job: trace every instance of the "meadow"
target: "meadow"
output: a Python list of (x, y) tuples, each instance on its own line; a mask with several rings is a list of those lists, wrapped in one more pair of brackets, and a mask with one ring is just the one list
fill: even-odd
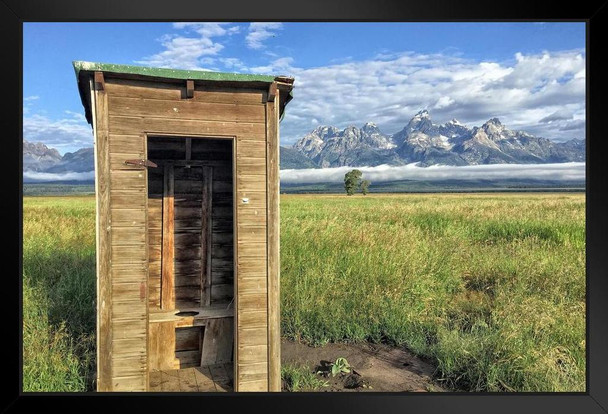
[[(282, 336), (320, 346), (328, 342), (381, 342), (405, 347), (436, 364), (435, 380), (450, 389), (469, 391), (585, 391), (585, 195), (581, 193), (497, 193), (488, 194), (374, 194), (349, 197), (341, 195), (281, 195), (281, 300)], [(24, 334), (24, 391), (81, 391), (94, 389), (95, 319), (95, 226), (94, 197), (25, 197), (24, 202), (23, 242)], [(294, 373), (284, 368), (284, 374), (294, 378)]]

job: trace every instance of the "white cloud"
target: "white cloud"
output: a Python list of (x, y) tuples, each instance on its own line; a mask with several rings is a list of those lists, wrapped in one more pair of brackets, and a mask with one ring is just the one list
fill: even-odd
[(276, 36), (274, 31), (282, 28), (282, 23), (270, 22), (252, 22), (249, 26), (248, 33), (246, 37), (247, 46), (252, 49), (262, 49), (264, 46), (263, 42), (271, 37)]
[(23, 99), (24, 102), (38, 100), (39, 98), (39, 96), (35, 95), (31, 95), (33, 96), (29, 96), (24, 98)]
[[(558, 141), (574, 138), (584, 138), (585, 100), (585, 58), (580, 49), (531, 55), (517, 54), (513, 63), (484, 61), (478, 62), (444, 54), (420, 54), (412, 52), (378, 55), (373, 60), (353, 61), (321, 67), (301, 68), (285, 58), (278, 59), (265, 66), (250, 68), (267, 73), (284, 74), (295, 76), (294, 100), (288, 105), (281, 127), (282, 145), (289, 145), (310, 131), (311, 119), (317, 119), (321, 125), (331, 125), (342, 128), (350, 124), (361, 125), (368, 121), (376, 122), (384, 133), (391, 134), (401, 130), (416, 112), (424, 108), (430, 108), (433, 121), (440, 124), (454, 117), (469, 126), (480, 125), (492, 117), (498, 117), (508, 128), (525, 130), (533, 134)], [(570, 112), (580, 128), (563, 129), (565, 120), (550, 122), (539, 122), (556, 113), (560, 114)]]
[(277, 59), (265, 66), (251, 67), (249, 70), (254, 73), (263, 74), (279, 74), (279, 72), (293, 70), (292, 66), (291, 66), (294, 61), (294, 59), (290, 57), (282, 57)]
[(179, 30), (184, 30), (186, 34), (194, 34), (198, 35), (194, 37), (173, 34), (161, 36), (160, 40), (164, 50), (156, 54), (149, 56), (135, 62), (137, 63), (157, 67), (176, 68), (194, 70), (210, 70), (201, 66), (204, 64), (208, 65), (215, 63), (212, 57), (219, 54), (223, 49), (225, 45), (213, 39), (215, 38), (233, 34), (238, 32), (238, 26), (230, 26), (226, 23), (174, 23), (173, 27)]
[(65, 111), (70, 117), (57, 120), (52, 120), (45, 116), (39, 114), (23, 117), (23, 138), (28, 141), (33, 142), (42, 142), (47, 145), (56, 148), (62, 153), (66, 151), (74, 151), (82, 147), (90, 147), (93, 143), (93, 135), (91, 126), (86, 121), (83, 115), (69, 111)]
[[(561, 180), (585, 180), (585, 163), (573, 162), (569, 163), (543, 164), (500, 164), (465, 166), (452, 166), (438, 165), (426, 167), (418, 167), (415, 163), (402, 166), (392, 166), (384, 165), (373, 167), (356, 167), (363, 173), (363, 177), (374, 183), (401, 180), (441, 180), (456, 179), (460, 180), (491, 179), (538, 179)], [(281, 182), (286, 184), (299, 183), (333, 183), (342, 182), (346, 173), (353, 169), (353, 167), (335, 167), (337, 168), (314, 169), (289, 169), (280, 171)]]
[(550, 123), (556, 121), (572, 119), (573, 118), (573, 114), (569, 111), (567, 109), (563, 108), (558, 110), (551, 114), (539, 120), (540, 123)]
[(49, 173), (30, 171), (23, 171), (23, 177), (24, 181), (28, 182), (37, 181), (64, 181), (68, 180), (81, 181), (88, 181), (94, 179), (94, 171), (86, 172), (77, 172), (55, 173)]
[(239, 59), (237, 58), (220, 58), (218, 59), (227, 69), (231, 70), (242, 71), (246, 71), (247, 69), (246, 65)]

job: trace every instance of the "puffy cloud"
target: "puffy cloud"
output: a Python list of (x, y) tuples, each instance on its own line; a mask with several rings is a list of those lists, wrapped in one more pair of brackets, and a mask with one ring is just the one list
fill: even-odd
[(194, 70), (209, 70), (200, 65), (206, 64), (207, 65), (212, 64), (216, 61), (212, 57), (218, 55), (225, 45), (213, 39), (215, 38), (233, 34), (238, 32), (238, 26), (230, 26), (226, 23), (174, 23), (173, 27), (180, 30), (184, 30), (186, 34), (191, 33), (198, 35), (194, 37), (173, 34), (161, 36), (160, 40), (164, 50), (156, 54), (149, 56), (137, 61), (135, 63), (158, 67), (176, 68)]
[[(373, 167), (357, 167), (363, 174), (364, 178), (373, 182), (383, 182), (401, 180), (447, 180), (451, 179), (466, 180), (489, 179), (534, 179), (557, 180), (585, 180), (585, 163), (572, 162), (570, 163), (542, 164), (499, 164), (464, 166), (453, 166), (437, 165), (426, 167), (418, 167), (416, 163), (402, 166), (392, 166), (384, 165)], [(333, 183), (342, 182), (346, 173), (354, 167), (335, 167), (337, 168), (313, 169), (288, 169), (279, 171), (281, 182), (286, 184), (295, 183)]]
[(540, 123), (549, 123), (555, 121), (572, 119), (573, 118), (573, 114), (569, 111), (566, 109), (560, 109), (549, 115), (539, 120)]
[(282, 28), (282, 23), (272, 22), (252, 22), (249, 26), (248, 33), (246, 37), (246, 42), (248, 47), (252, 49), (262, 49), (264, 46), (263, 42), (269, 38), (275, 35), (274, 31)]
[[(287, 107), (281, 133), (283, 145), (291, 144), (308, 132), (313, 118), (324, 124), (343, 128), (350, 124), (359, 125), (372, 120), (386, 133), (391, 134), (400, 130), (416, 112), (423, 108), (430, 108), (434, 122), (441, 123), (455, 117), (469, 126), (480, 125), (492, 117), (499, 117), (507, 127), (522, 130), (557, 141), (585, 137), (584, 125), (585, 109), (585, 57), (579, 49), (531, 55), (517, 54), (513, 62), (476, 62), (457, 56), (438, 54), (422, 54), (411, 52), (378, 55), (371, 60), (346, 62), (322, 67), (299, 68), (296, 61), (276, 60), (265, 66), (250, 69), (263, 69), (264, 73), (287, 74), (295, 77), (294, 99)], [(580, 121), (577, 128), (563, 129), (565, 120), (550, 122), (538, 122), (555, 114), (564, 115), (567, 111)]]
[(86, 122), (85, 117), (81, 114), (69, 111), (65, 111), (69, 117), (56, 120), (52, 120), (45, 116), (38, 114), (23, 117), (23, 136), (25, 140), (32, 142), (41, 142), (57, 149), (62, 153), (69, 151), (74, 151), (83, 147), (90, 147), (93, 143), (93, 134), (91, 126)]

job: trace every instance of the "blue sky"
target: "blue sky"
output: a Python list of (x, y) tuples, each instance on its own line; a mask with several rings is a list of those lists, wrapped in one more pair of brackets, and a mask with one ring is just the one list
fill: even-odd
[(61, 153), (92, 145), (91, 130), (84, 119), (71, 62), (77, 60), (234, 72), (284, 74), (296, 77), (294, 95), (281, 126), (282, 145), (290, 145), (318, 125), (347, 126), (375, 122), (384, 133), (397, 133), (419, 109), (428, 109), (434, 121), (443, 123), (454, 117), (470, 126), (479, 125), (492, 117), (499, 117), (507, 127), (524, 130), (557, 141), (584, 137), (585, 113), (585, 25), (580, 23), (320, 23), (24, 23), (24, 139), (38, 141), (58, 149)]

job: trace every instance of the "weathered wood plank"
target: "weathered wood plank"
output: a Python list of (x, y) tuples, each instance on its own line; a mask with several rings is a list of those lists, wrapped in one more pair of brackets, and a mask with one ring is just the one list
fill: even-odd
[(109, 134), (109, 154), (132, 153), (143, 153), (145, 148), (144, 135), (142, 134), (125, 135), (113, 134)]
[(256, 310), (267, 310), (267, 296), (265, 291), (252, 294), (239, 294), (238, 302), (238, 306), (239, 312), (243, 311), (244, 312)]
[(260, 345), (268, 345), (268, 333), (266, 327), (255, 327), (247, 328), (239, 326), (238, 328), (238, 333), (240, 340), (239, 349), (249, 346)]
[[(260, 363), (267, 363), (268, 353), (267, 344), (263, 344), (261, 345), (252, 345), (242, 346), (238, 348), (239, 360), (241, 364)], [(266, 320), (266, 314), (265, 317)]]
[(203, 174), (202, 198), (201, 207), (201, 262), (200, 285), (202, 288), (200, 294), (200, 303), (208, 306), (211, 302), (212, 268), (211, 246), (212, 238), (212, 221), (213, 219), (211, 215), (213, 203), (212, 185), (213, 181), (213, 167), (203, 167)]
[(146, 375), (136, 375), (138, 376), (118, 377), (113, 377), (111, 380), (111, 386), (112, 390), (117, 391), (123, 391), (127, 392), (134, 391), (146, 391)]
[[(150, 370), (159, 370), (161, 366), (160, 360), (159, 347), (160, 325), (159, 323), (149, 323), (148, 332), (148, 362)], [(150, 381), (152, 384), (152, 376), (150, 376)]]
[(113, 262), (111, 267), (112, 277), (112, 282), (117, 283), (138, 283), (146, 278), (146, 273), (145, 262), (141, 261), (143, 262), (138, 263), (123, 265), (125, 264), (118, 264)]
[(176, 333), (175, 322), (163, 322), (158, 324), (158, 359), (159, 364), (158, 369), (171, 369), (174, 367), (175, 357), (175, 337)]
[(281, 392), (280, 352), (281, 351), (280, 334), (280, 286), (279, 282), (280, 262), (279, 197), (280, 193), (279, 164), (280, 160), (279, 133), (279, 96), (282, 92), (278, 91), (273, 101), (269, 101), (266, 105), (266, 123), (267, 137), (266, 141), (267, 155), (267, 226), (268, 230), (267, 251), (268, 280), (267, 284), (268, 298), (268, 367), (268, 391)]
[[(152, 99), (175, 100), (180, 100), (184, 98), (186, 91), (185, 84), (181, 85), (174, 83), (166, 83), (137, 80), (113, 79), (109, 77), (106, 81), (106, 89), (112, 96), (120, 96)], [(213, 88), (209, 86), (195, 84), (194, 96), (190, 100), (197, 102), (203, 102), (241, 104), (257, 104), (262, 106), (265, 101), (265, 95), (263, 91), (251, 89), (221, 88)]]
[(264, 392), (268, 391), (268, 382), (266, 378), (254, 381), (250, 380), (239, 380), (239, 392)]
[[(121, 116), (112, 114), (109, 118), (109, 131), (114, 134), (138, 134), (144, 131), (152, 131), (159, 134), (207, 135), (210, 137), (227, 137), (240, 135), (244, 135), (254, 139), (265, 140), (265, 124), (261, 123), (220, 121), (209, 121), (186, 119), (175, 119), (152, 117)], [(254, 157), (258, 157), (262, 156), (262, 152), (251, 151), (250, 156)], [(265, 157), (265, 147), (263, 153)]]
[(151, 371), (149, 375), (149, 390), (147, 391), (154, 392), (160, 392), (162, 391), (161, 386), (161, 372), (159, 371)]
[(112, 319), (115, 320), (120, 318), (133, 320), (134, 318), (140, 318), (145, 321), (146, 313), (146, 309), (147, 303), (140, 301), (137, 297), (136, 299), (130, 298), (132, 300), (123, 300), (119, 301), (119, 297), (114, 295), (113, 300)]
[(248, 105), (228, 103), (211, 102), (204, 102), (192, 100), (174, 100), (152, 99), (133, 97), (110, 96), (109, 103), (112, 109), (112, 113), (139, 116), (153, 117), (173, 119), (193, 119), (213, 121), (264, 122), (264, 105)]
[(230, 379), (223, 364), (210, 365), (209, 368), (214, 382), (215, 382), (217, 392), (227, 392), (231, 391), (230, 383)]
[(117, 377), (134, 376), (139, 375), (144, 376), (147, 368), (147, 364), (145, 355), (141, 355), (137, 356), (133, 356), (124, 358), (113, 358), (112, 363), (113, 376)]
[(179, 370), (167, 369), (161, 371), (161, 388), (163, 392), (180, 392), (180, 387)]
[(265, 239), (261, 242), (255, 242), (251, 241), (245, 242), (239, 242), (238, 244), (239, 256), (242, 258), (252, 257), (253, 258), (259, 258), (265, 262), (267, 253), (267, 244)]
[(125, 161), (131, 159), (146, 159), (145, 154), (142, 150), (141, 152), (117, 152), (109, 154), (110, 162), (110, 171), (131, 170), (136, 170), (140, 171), (143, 169), (141, 167), (134, 165), (129, 165), (125, 164)]
[(145, 208), (147, 204), (145, 195), (143, 189), (136, 191), (129, 191), (111, 190), (110, 195), (111, 209), (140, 209), (145, 215)]
[(252, 175), (241, 175), (236, 177), (237, 188), (240, 190), (245, 189), (249, 192), (266, 192), (266, 181), (264, 176)]
[(231, 301), (234, 295), (234, 286), (231, 282), (230, 284), (214, 284), (209, 287), (211, 288), (210, 301), (212, 303), (227, 303)]
[(185, 392), (198, 392), (199, 390), (195, 376), (195, 372), (193, 368), (181, 369), (179, 374), (180, 386), (180, 391)]
[(241, 382), (253, 381), (264, 380), (268, 380), (268, 365), (265, 361), (261, 363), (243, 364), (239, 367), (238, 381)]
[(90, 83), (92, 116), (95, 141), (95, 151), (94, 156), (95, 168), (96, 206), (96, 245), (97, 303), (97, 391), (110, 391), (122, 388), (120, 384), (124, 384), (127, 388), (134, 386), (123, 382), (114, 383), (112, 376), (112, 330), (111, 323), (112, 307), (111, 284), (112, 280), (111, 263), (111, 249), (110, 196), (111, 189), (110, 182), (109, 139), (108, 122), (108, 99), (105, 90), (95, 90), (91, 79)]
[(111, 246), (112, 258), (112, 265), (119, 266), (127, 266), (132, 265), (135, 267), (139, 267), (139, 265), (145, 264), (147, 260), (147, 250), (144, 244), (139, 245)]
[(136, 191), (140, 192), (144, 190), (146, 185), (146, 182), (144, 178), (146, 172), (140, 169), (138, 170), (119, 170), (111, 171), (110, 175), (110, 179), (111, 185), (114, 190), (131, 191)]
[(189, 350), (187, 351), (176, 351), (175, 356), (178, 368), (182, 369), (183, 368), (196, 367), (200, 366), (200, 362), (201, 354), (200, 350)]
[(138, 245), (145, 244), (146, 240), (146, 233), (140, 229), (130, 227), (112, 226), (111, 236), (112, 246)]
[(204, 366), (202, 367), (198, 367), (194, 368), (194, 373), (197, 384), (200, 392), (216, 392), (216, 387), (211, 374), (210, 370), (208, 366)]
[[(226, 362), (230, 361), (233, 339), (233, 318), (220, 318), (207, 321), (203, 339), (203, 346), (201, 360), (201, 366)], [(228, 350), (222, 348), (230, 348), (230, 353)]]
[(178, 328), (176, 331), (176, 351), (184, 351), (199, 350), (201, 342), (201, 328), (197, 327), (193, 327), (191, 328)]
[(113, 332), (113, 337), (116, 339), (121, 339), (136, 338), (145, 337), (147, 332), (146, 328), (145, 323), (139, 324), (133, 324), (133, 320), (113, 320), (112, 324)]
[(145, 222), (146, 218), (144, 209), (118, 209), (114, 206), (110, 211), (111, 219), (111, 223), (113, 227), (133, 227), (140, 228), (145, 226)]
[[(266, 291), (267, 287), (267, 276), (262, 273), (257, 275), (253, 275), (250, 277), (240, 277), (238, 287), (239, 293), (244, 294), (258, 294)], [(247, 326), (249, 324), (244, 324)]]
[(161, 307), (164, 309), (172, 309), (175, 307), (174, 286), (174, 259), (175, 255), (174, 234), (174, 170), (172, 166), (165, 166), (164, 175), (163, 214), (162, 220), (163, 224), (161, 271)]

